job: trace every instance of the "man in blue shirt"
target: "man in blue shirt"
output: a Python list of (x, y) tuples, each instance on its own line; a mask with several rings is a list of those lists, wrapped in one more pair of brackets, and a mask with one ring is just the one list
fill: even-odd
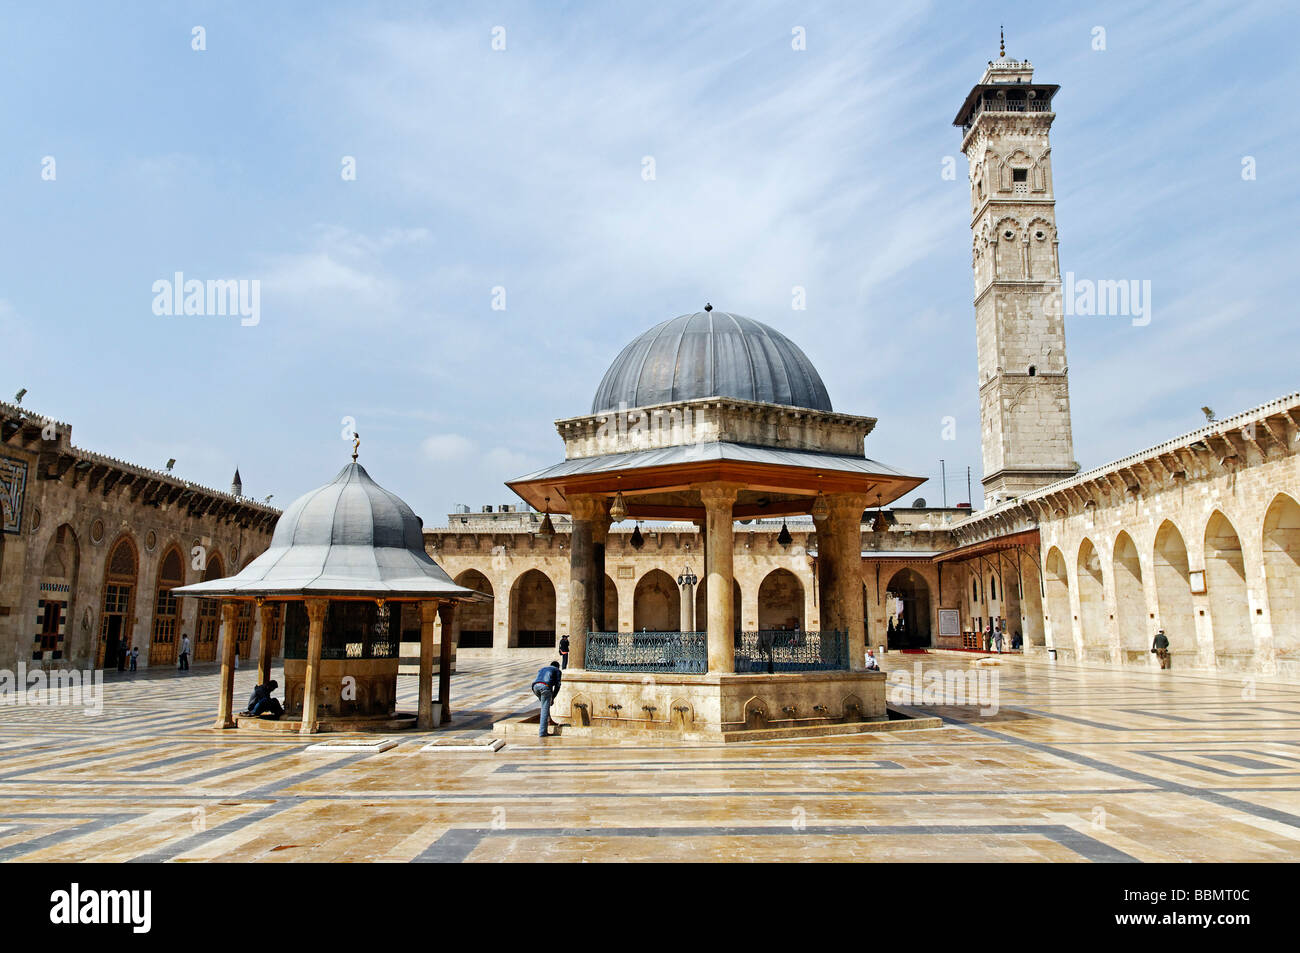
[(561, 669), (558, 661), (552, 661), (550, 665), (539, 670), (532, 686), (532, 690), (541, 702), (541, 710), (539, 724), (539, 737), (547, 737), (549, 723), (551, 706), (560, 689), (561, 683)]

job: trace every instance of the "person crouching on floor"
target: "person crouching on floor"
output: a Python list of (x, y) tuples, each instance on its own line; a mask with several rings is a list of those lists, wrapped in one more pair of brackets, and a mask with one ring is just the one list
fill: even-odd
[(279, 685), (275, 680), (270, 680), (263, 685), (256, 686), (250, 696), (247, 709), (240, 714), (258, 716), (269, 715), (277, 719), (285, 713), (279, 700), (273, 697), (273, 692)]

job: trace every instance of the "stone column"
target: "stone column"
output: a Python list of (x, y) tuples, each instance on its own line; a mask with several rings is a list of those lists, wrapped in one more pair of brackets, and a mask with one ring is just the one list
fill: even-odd
[(494, 594), (492, 632), (492, 650), (498, 652), (508, 650), (511, 626), (511, 616), (513, 608), (512, 578), (504, 569), (506, 557), (501, 556), (502, 567), (495, 578), (491, 579)]
[(591, 573), (592, 586), (591, 605), (591, 631), (601, 632), (606, 630), (607, 625), (617, 626), (617, 620), (610, 621), (605, 618), (606, 598), (605, 588), (606, 582), (606, 562), (605, 557), (608, 534), (611, 523), (608, 513), (608, 504), (603, 500), (597, 499), (596, 513), (592, 528), (592, 537), (593, 543)]
[[(594, 603), (597, 596), (597, 588), (592, 581), (595, 564), (594, 533), (596, 521), (604, 518), (599, 500), (591, 496), (574, 496), (569, 500), (572, 519), (572, 532), (570, 549), (569, 611), (570, 667), (576, 669), (585, 668), (586, 637), (593, 621)], [(603, 569), (600, 595), (603, 599)]]
[(222, 648), (221, 675), (218, 716), (215, 727), (219, 729), (232, 728), (236, 726), (232, 716), (232, 711), (235, 653), (235, 628), (236, 607), (233, 602), (226, 601), (221, 604), (221, 627), (220, 644)]
[(680, 619), (680, 627), (682, 632), (695, 632), (695, 585), (688, 582), (681, 586)]
[(817, 555), (812, 566), (814, 581), (819, 630), (830, 628), (828, 606), (831, 574), (830, 569), (832, 558), (828, 555), (832, 530), (829, 515), (823, 519), (813, 518), (816, 540), (816, 549)]
[[(449, 653), (449, 661), (447, 665), (448, 672), (454, 671), (456, 656), (462, 624), (462, 617), (456, 611), (452, 624), (451, 633), (442, 628), (440, 639), (438, 643), (439, 647), (440, 658), (444, 657), (440, 654), (445, 651)], [(445, 639), (449, 644), (449, 649), (444, 649), (442, 643)], [(440, 629), (442, 624), (440, 620)]]
[(439, 690), (438, 697), (441, 708), (440, 726), (451, 723), (450, 706), (450, 685), (452, 662), (452, 652), (454, 647), (453, 634), (456, 630), (455, 616), (457, 604), (453, 602), (445, 602), (438, 609), (442, 627), (442, 638), (440, 644), (439, 667)]
[(264, 601), (259, 607), (261, 634), (258, 663), (258, 684), (265, 684), (270, 678), (273, 660), (271, 635), (274, 625), (275, 605)]
[(826, 562), (821, 619), (822, 630), (846, 631), (849, 668), (854, 671), (865, 670), (865, 637), (862, 595), (863, 591), (861, 545), (861, 518), (867, 502), (867, 496), (837, 494), (828, 498), (830, 512), (826, 521), (827, 531), (825, 535), (819, 532), (819, 562)]
[[(432, 674), (434, 625), (438, 612), (439, 604), (437, 600), (423, 600), (419, 603), (421, 622), (421, 630), (418, 687), (417, 730), (430, 730), (434, 728)], [(442, 637), (446, 638), (446, 628)]]
[[(695, 591), (692, 595), (692, 613), (693, 631), (707, 631), (707, 582), (708, 548), (707, 519), (693, 521), (699, 533), (699, 546), (701, 570)], [(701, 590), (703, 589), (704, 613), (702, 617), (700, 612)]]
[(329, 599), (317, 598), (309, 598), (304, 601), (309, 620), (309, 637), (304, 686), (303, 708), (300, 734), (314, 734), (317, 730), (318, 687), (323, 640), (323, 632), (329, 603)]
[(733, 506), (740, 488), (733, 484), (716, 483), (703, 485), (699, 491), (705, 508), (707, 537), (706, 570), (708, 668), (709, 673), (734, 674), (733, 544)]

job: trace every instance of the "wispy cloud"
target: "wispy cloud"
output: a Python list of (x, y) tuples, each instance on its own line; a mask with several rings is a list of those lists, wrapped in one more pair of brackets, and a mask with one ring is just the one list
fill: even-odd
[[(248, 481), (286, 500), (338, 468), (340, 417), (356, 416), (373, 474), (433, 521), (452, 504), (497, 498), (503, 482), (562, 456), (551, 420), (583, 411), (607, 365), (626, 342), (653, 324), (710, 302), (785, 330), (818, 365), (838, 409), (880, 417), (868, 455), (903, 468), (957, 472), (980, 461), (967, 184), (952, 114), (996, 48), (996, 28), (982, 8), (924, 4), (574, 4), (564, 16), (539, 5), (452, 11), (328, 3), (262, 10), (210, 26), (207, 54), (87, 4), (71, 40), (54, 12), (20, 12), (0, 50), (15, 71), (46, 76), (38, 108), (16, 113), (7, 131), (15, 155), (59, 154), (59, 181), (46, 183), (22, 163), (7, 167), (6, 278), (0, 293), (0, 331), (19, 363), (32, 406), (48, 401), (105, 451), (157, 448), (109, 439), (116, 432), (204, 432), (213, 457), (194, 449), (192, 478), (223, 486), (237, 458)], [(1258, 104), (1285, 102), (1300, 76), (1288, 46), (1294, 31), (1269, 4), (1114, 5), (1067, 11), (1021, 5), (1008, 20), (1008, 53), (1034, 59), (1039, 79), (1062, 84), (1053, 141), (1063, 268), (1085, 277), (1151, 279), (1155, 308), (1149, 327), (1077, 321), (1067, 327), (1077, 457), (1087, 466), (1160, 439), (1204, 402), (1226, 412), (1294, 387), (1289, 358), (1299, 343), (1289, 289), (1300, 181), (1288, 173), (1298, 130)], [(198, 321), (161, 324), (148, 311), (148, 281), (178, 269), (197, 277), (261, 277), (264, 286), (259, 327)], [(150, 369), (102, 401), (104, 362), (144, 361)], [(35, 356), (45, 339), (64, 341), (61, 362)], [(1257, 156), (1258, 180), (1240, 179), (1242, 156)], [(956, 418), (958, 441), (942, 441), (939, 420)], [(507, 49), (491, 49), (492, 26), (505, 26)], [(1090, 46), (1096, 24), (1107, 29), (1107, 50)], [(356, 159), (355, 181), (339, 176), (343, 156)], [(805, 289), (808, 310), (792, 309), (792, 287)], [(807, 50), (791, 49), (793, 27), (805, 28)], [(944, 158), (955, 158), (956, 179), (940, 177)]]

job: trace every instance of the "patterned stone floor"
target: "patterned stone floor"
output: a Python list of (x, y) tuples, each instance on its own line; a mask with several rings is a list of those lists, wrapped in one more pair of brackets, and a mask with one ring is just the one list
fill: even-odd
[[(781, 743), (682, 747), (595, 743), (570, 738), (508, 745), (497, 753), (420, 752), (430, 735), (394, 735), (401, 744), (383, 753), (313, 753), (300, 737), (213, 731), (217, 676), (214, 669), (107, 677), (103, 714), (89, 718), (78, 708), (0, 707), (0, 859), (28, 861), (477, 861), (530, 860), (1279, 861), (1300, 858), (1300, 686), (1186, 674), (1117, 672), (1009, 660), (999, 667), (1001, 710), (984, 718), (972, 707), (927, 706), (945, 719), (945, 728)], [(494, 720), (529, 709), (531, 662), (465, 660), (453, 681), (457, 736), (485, 736)], [(927, 656), (925, 669), (970, 670), (966, 658)], [(237, 675), (236, 700), (247, 697), (255, 674), (246, 668)], [(890, 655), (886, 666), (910, 667), (916, 657)], [(401, 701), (413, 706), (414, 684), (403, 678)]]

